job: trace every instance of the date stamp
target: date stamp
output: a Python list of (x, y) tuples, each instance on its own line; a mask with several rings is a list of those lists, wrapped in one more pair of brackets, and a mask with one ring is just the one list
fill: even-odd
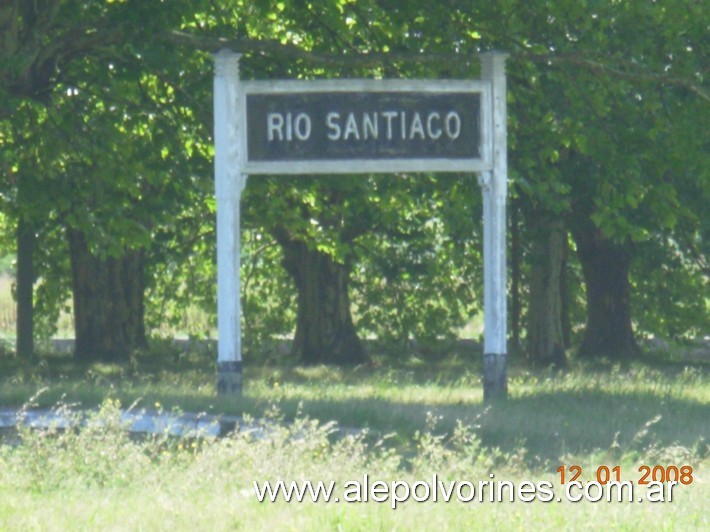
[[(661, 502), (672, 502), (674, 488), (679, 485), (687, 486), (693, 483), (693, 467), (689, 465), (678, 466), (674, 465), (642, 465), (637, 468), (636, 475), (622, 474), (622, 469), (620, 465), (611, 466), (601, 465), (585, 477), (596, 477), (596, 480), (581, 482), (579, 478), (585, 478), (583, 468), (578, 465), (562, 465), (557, 468), (560, 482), (564, 487), (567, 500), (571, 502), (577, 502), (583, 499), (592, 502), (597, 502), (605, 498), (608, 502), (616, 501)], [(641, 496), (634, 496), (634, 486), (642, 488)], [(636, 477), (631, 480), (632, 475)]]
[[(675, 466), (677, 465), (670, 465), (666, 466), (658, 465), (651, 466), (647, 465), (640, 465), (637, 470), (638, 475), (637, 479), (632, 481), (641, 486), (649, 485), (653, 482), (674, 482), (683, 485), (690, 485), (693, 481), (693, 467), (689, 465)], [(622, 482), (622, 477), (621, 466), (617, 465), (610, 468), (605, 465), (600, 465), (596, 470), (596, 481), (603, 485), (611, 481)], [(568, 482), (575, 482), (582, 476), (583, 470), (581, 466), (577, 465), (561, 465), (556, 470), (560, 475), (560, 483), (564, 485)]]

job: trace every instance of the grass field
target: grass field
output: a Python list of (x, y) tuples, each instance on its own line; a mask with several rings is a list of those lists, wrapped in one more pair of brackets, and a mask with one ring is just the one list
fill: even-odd
[[(140, 357), (125, 366), (101, 364), (79, 366), (62, 357), (48, 357), (35, 366), (0, 357), (0, 405), (23, 405), (40, 388), (48, 388), (35, 402), (48, 407), (60, 401), (88, 407), (104, 405), (97, 415), (104, 422), (69, 432), (21, 430), (22, 445), (0, 445), (0, 529), (241, 529), (340, 529), (344, 530), (530, 528), (700, 529), (710, 527), (707, 504), (710, 499), (710, 379), (707, 366), (658, 361), (617, 366), (575, 367), (565, 374), (532, 373), (514, 364), (511, 370), (509, 402), (490, 406), (482, 405), (479, 356), (466, 352), (435, 361), (388, 362), (387, 366), (346, 369), (324, 367), (306, 368), (285, 363), (247, 364), (243, 400), (230, 402), (215, 399), (213, 365), (207, 353), (189, 355)], [(416, 480), (477, 481), (490, 479), (554, 483), (555, 496), (561, 495), (559, 466), (581, 466), (580, 480), (595, 480), (597, 468), (619, 466), (621, 480), (640, 481), (640, 466), (692, 466), (692, 483), (675, 488), (672, 502), (563, 502), (426, 502), (409, 501), (392, 510), (389, 503), (257, 502), (252, 481), (336, 481), (338, 488), (367, 474), (372, 481)], [(136, 402), (149, 408), (238, 413), (253, 417), (264, 430), (259, 440), (245, 433), (221, 439), (175, 440), (163, 435), (134, 440), (116, 423), (118, 408)]]

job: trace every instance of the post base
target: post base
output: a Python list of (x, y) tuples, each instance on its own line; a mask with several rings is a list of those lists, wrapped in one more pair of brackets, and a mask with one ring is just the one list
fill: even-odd
[(242, 392), (242, 361), (217, 361), (217, 394), (220, 396), (241, 396)]
[(502, 401), (507, 399), (507, 353), (490, 353), (484, 354), (483, 367), (483, 374), (484, 402), (493, 402)]

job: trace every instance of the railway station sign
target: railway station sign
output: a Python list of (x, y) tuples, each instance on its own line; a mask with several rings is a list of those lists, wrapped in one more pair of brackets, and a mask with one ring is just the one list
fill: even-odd
[(242, 82), (241, 113), (244, 135), (245, 170), (247, 174), (272, 173), (348, 173), (408, 171), (478, 171), (491, 168), (490, 84), (475, 81), (325, 80), (312, 81)]
[(505, 53), (492, 51), (481, 54), (481, 80), (384, 80), (374, 79), (247, 81), (239, 79), (239, 54), (224, 49), (215, 55), (214, 108), (215, 175), (217, 210), (217, 305), (218, 323), (217, 390), (220, 395), (242, 394), (241, 304), (240, 299), (240, 221), (241, 195), (250, 174), (330, 174), (444, 172), (476, 173), (483, 193), (484, 327), (483, 384), (485, 401), (507, 397), (506, 292), (506, 241), (507, 154)]

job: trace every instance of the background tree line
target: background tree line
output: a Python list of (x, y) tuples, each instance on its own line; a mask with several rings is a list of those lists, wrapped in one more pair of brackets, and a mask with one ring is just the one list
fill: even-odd
[[(499, 48), (508, 51), (510, 191), (511, 346), (539, 365), (564, 364), (566, 351), (574, 345), (581, 356), (627, 357), (638, 353), (638, 335), (685, 336), (708, 332), (707, 206), (710, 202), (707, 67), (704, 43), (710, 21), (699, 0), (589, 4), (556, 0), (430, 3), (414, 0), (173, 1), (169, 8), (157, 1), (10, 0), (0, 3), (0, 197), (4, 252), (16, 253), (17, 351), (30, 357), (37, 326), (49, 328), (70, 294), (73, 301), (77, 358), (120, 360), (147, 344), (147, 330), (194, 302), (215, 313), (215, 242), (212, 155), (212, 61), (210, 53), (226, 45), (241, 52), (244, 79), (357, 77), (478, 78), (478, 52)], [(295, 332), (294, 351), (304, 362), (358, 363), (367, 359), (360, 338), (366, 333), (393, 340), (450, 336), (481, 308), (481, 199), (474, 175), (426, 175), (251, 178), (243, 195), (245, 339)]]

